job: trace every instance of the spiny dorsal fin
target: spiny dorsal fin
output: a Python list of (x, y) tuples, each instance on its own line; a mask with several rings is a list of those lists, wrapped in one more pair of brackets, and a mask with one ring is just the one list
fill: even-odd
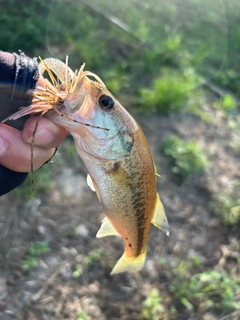
[(164, 232), (169, 236), (169, 226), (165, 212), (161, 201), (158, 194), (157, 193), (156, 206), (153, 218), (151, 222), (152, 223), (158, 228)]

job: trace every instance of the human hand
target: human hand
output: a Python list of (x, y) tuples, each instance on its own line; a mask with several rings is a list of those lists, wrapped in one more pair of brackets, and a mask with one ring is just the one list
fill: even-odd
[[(33, 116), (27, 120), (25, 124), (22, 132), (14, 128), (8, 126), (4, 124), (0, 124), (0, 164), (13, 171), (20, 172), (31, 172), (31, 147), (32, 135), (35, 128), (38, 116)], [(33, 154), (33, 167), (35, 171), (40, 167), (54, 155), (55, 149), (64, 139), (67, 133), (67, 130), (58, 126), (51, 121), (45, 118), (41, 118), (39, 122), (35, 136)]]

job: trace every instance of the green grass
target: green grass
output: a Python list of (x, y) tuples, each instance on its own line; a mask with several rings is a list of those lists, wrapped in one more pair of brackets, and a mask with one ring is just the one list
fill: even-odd
[(236, 111), (237, 107), (237, 103), (235, 98), (230, 94), (227, 94), (221, 98), (219, 102), (214, 104), (214, 107), (220, 110), (222, 110), (227, 113), (231, 113), (235, 111)]
[(29, 251), (27, 256), (26, 256), (25, 260), (22, 261), (22, 268), (24, 271), (28, 271), (34, 267), (36, 267), (38, 264), (38, 258), (39, 256), (44, 254), (50, 252), (50, 249), (47, 242), (45, 241), (41, 241), (43, 242), (35, 243), (30, 243), (29, 247)]
[(81, 312), (78, 313), (77, 318), (76, 320), (87, 320), (88, 316), (87, 317), (87, 313), (81, 311)]
[(86, 262), (88, 266), (92, 265), (94, 262), (95, 261), (96, 261), (100, 260), (103, 255), (103, 251), (102, 249), (98, 249), (90, 252), (89, 253), (86, 258)]
[(97, 250), (90, 251), (85, 257), (80, 255), (78, 256), (77, 261), (77, 262), (74, 267), (72, 274), (72, 278), (76, 279), (82, 276), (87, 267), (91, 267), (94, 263), (95, 262), (99, 262), (103, 257), (103, 255), (105, 259), (107, 256), (107, 254), (101, 249), (95, 249)]
[[(191, 254), (187, 253), (179, 263), (163, 261), (161, 264), (161, 270), (165, 273), (169, 274), (169, 281), (168, 288), (171, 298), (166, 301), (159, 295), (160, 289), (154, 291), (153, 300), (150, 293), (147, 297), (147, 310), (154, 310), (154, 306), (162, 305), (164, 308), (164, 312), (158, 313), (159, 319), (172, 319), (176, 320), (180, 315), (187, 319), (189, 318), (194, 319), (207, 313), (213, 318), (223, 316), (240, 309), (240, 280), (237, 271), (233, 269), (229, 271), (210, 269), (204, 270), (204, 266), (202, 263), (202, 259), (197, 253)], [(238, 250), (233, 247), (228, 250)], [(236, 266), (239, 262), (236, 259)], [(148, 311), (149, 318), (145, 319), (150, 319), (150, 314)]]
[[(185, 69), (191, 67), (195, 72), (205, 76), (234, 91), (239, 95), (240, 91), (238, 72), (238, 54), (240, 47), (239, 15), (240, 7), (238, 1), (226, 1), (191, 0), (179, 6), (179, 0), (164, 1), (151, 0), (146, 3), (138, 2), (134, 0), (124, 0), (120, 3), (106, 0), (93, 0), (89, 6), (81, 2), (57, 1), (45, 3), (39, 0), (29, 2), (25, 0), (21, 1), (13, 0), (8, 1), (0, 0), (0, 29), (5, 31), (0, 34), (1, 49), (9, 51), (16, 51), (20, 49), (31, 55), (51, 56), (65, 60), (65, 54), (70, 55), (70, 64), (73, 69), (78, 68), (83, 62), (87, 62), (87, 68), (101, 76), (115, 93), (119, 92), (138, 94), (139, 88), (147, 88), (151, 91), (163, 86), (163, 92), (169, 93), (164, 86), (173, 85), (175, 93), (169, 101), (165, 101), (173, 110), (183, 103), (188, 91), (186, 84), (187, 80), (183, 77), (174, 75), (163, 75), (161, 71), (165, 68), (177, 71), (184, 75)], [(111, 22), (112, 15), (120, 20), (119, 24)], [(175, 95), (178, 101), (171, 101)], [(153, 99), (150, 92), (149, 100)], [(181, 82), (176, 84), (177, 80)]]
[(81, 264), (76, 264), (74, 268), (74, 270), (72, 274), (72, 277), (76, 279), (80, 277), (83, 273), (83, 266), (82, 268)]
[(156, 288), (153, 288), (147, 296), (145, 300), (143, 301), (142, 306), (142, 313), (143, 319), (148, 320), (154, 320), (163, 319), (161, 316), (164, 312), (165, 309), (163, 300), (158, 291)]
[(221, 217), (225, 225), (230, 226), (236, 225), (236, 224), (240, 223), (240, 202), (239, 193), (235, 194), (237, 195), (231, 195), (225, 194), (215, 195), (214, 200), (210, 203), (210, 207), (215, 213), (216, 214)]
[(196, 86), (195, 77), (190, 73), (185, 72), (185, 74), (181, 72), (169, 69), (166, 69), (162, 71), (160, 76), (154, 80), (152, 88), (140, 88), (140, 95), (143, 107), (143, 110), (155, 110), (159, 112), (170, 113), (180, 110), (186, 107), (188, 100), (193, 93), (193, 91)]
[[(147, 295), (142, 304), (142, 316), (144, 320), (160, 319), (167, 320), (172, 319), (177, 320), (180, 315), (185, 318), (195, 319), (201, 315), (208, 313), (213, 318), (223, 316), (240, 309), (240, 279), (237, 273), (216, 270), (212, 269), (204, 270), (201, 257), (196, 254), (186, 254), (180, 263), (163, 261), (161, 263), (161, 271), (165, 274), (169, 274), (169, 278), (168, 289), (170, 294), (167, 300), (160, 294), (162, 284), (160, 283), (158, 288), (153, 288)], [(166, 293), (164, 289), (164, 296)]]
[(200, 174), (204, 169), (207, 165), (207, 160), (203, 153), (202, 153), (200, 149), (194, 141), (185, 141), (174, 135), (173, 135), (163, 141), (163, 150), (166, 155), (172, 158), (174, 165), (172, 169), (173, 172), (183, 178), (185, 178), (191, 174)]
[(182, 275), (180, 276), (175, 273), (175, 278), (170, 286), (170, 290), (176, 300), (186, 308), (192, 310), (196, 310), (200, 306), (206, 310), (211, 311), (217, 314), (226, 313), (233, 310), (240, 310), (239, 296), (240, 288), (240, 279), (233, 275), (213, 270), (209, 270), (204, 272), (193, 275), (189, 277)]

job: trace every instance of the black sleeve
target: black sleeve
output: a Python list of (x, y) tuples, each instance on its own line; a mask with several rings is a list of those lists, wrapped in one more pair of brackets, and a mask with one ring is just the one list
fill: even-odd
[[(30, 89), (34, 89), (39, 76), (38, 65), (36, 59), (32, 59), (23, 54), (11, 54), (6, 52), (0, 51), (0, 122), (17, 111), (22, 107), (25, 107), (31, 104), (31, 97), (26, 93)], [(12, 171), (0, 165), (0, 196), (19, 186), (27, 177), (27, 173), (21, 173)], [(22, 130), (24, 124), (28, 116), (27, 116), (15, 121), (8, 121), (7, 124), (20, 130)]]
[(24, 182), (28, 174), (28, 173), (15, 172), (8, 169), (0, 165), (0, 196), (8, 192), (17, 187), (22, 183)]

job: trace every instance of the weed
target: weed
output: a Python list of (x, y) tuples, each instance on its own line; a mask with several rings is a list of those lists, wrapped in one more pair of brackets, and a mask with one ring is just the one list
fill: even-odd
[(210, 207), (216, 214), (221, 216), (225, 225), (234, 225), (240, 222), (240, 200), (238, 195), (234, 196), (235, 195), (221, 194), (215, 196), (215, 200), (211, 202), (210, 203)]
[(237, 70), (230, 68), (229, 69), (220, 71), (218, 76), (216, 80), (218, 84), (222, 87), (224, 87), (231, 90), (231, 91), (235, 93), (239, 96), (240, 94), (240, 86), (239, 75), (237, 71)]
[(37, 257), (45, 253), (51, 252), (47, 242), (45, 241), (41, 241), (43, 242), (35, 243), (30, 243), (29, 248), (29, 252), (26, 258), (22, 263), (22, 269), (26, 271), (28, 271), (33, 267), (37, 266), (38, 265), (38, 261)]
[(233, 117), (228, 117), (228, 124), (231, 130), (231, 138), (230, 145), (235, 152), (239, 154), (240, 150), (240, 115)]
[(214, 104), (214, 107), (221, 110), (225, 111), (226, 113), (230, 113), (236, 110), (237, 106), (237, 103), (235, 99), (232, 95), (228, 94), (225, 95), (225, 96), (221, 98), (219, 102)]
[(100, 259), (103, 253), (103, 250), (101, 249), (97, 249), (99, 250), (95, 250), (91, 252), (90, 252), (86, 258), (86, 261), (87, 265), (92, 265), (94, 261), (96, 261)]
[(239, 179), (235, 179), (231, 182), (229, 190), (224, 190), (224, 192), (218, 193), (213, 194), (212, 199), (213, 200), (209, 203), (210, 209), (214, 211), (213, 212), (221, 217), (225, 225), (230, 226), (240, 223), (240, 199), (239, 197), (240, 183)]
[(176, 276), (170, 286), (170, 290), (174, 296), (175, 299), (188, 309), (192, 310), (197, 307), (201, 305), (205, 309), (210, 310), (214, 312), (226, 312), (233, 309), (239, 310), (240, 306), (239, 301), (236, 300), (240, 289), (240, 279), (235, 276), (221, 273), (217, 271), (213, 270), (209, 270), (205, 272), (196, 274), (188, 278), (182, 273), (178, 274), (175, 269)]
[(124, 69), (117, 66), (116, 67), (109, 70), (106, 70), (105, 73), (106, 85), (110, 92), (112, 92), (114, 95), (119, 94), (120, 88), (122, 91), (124, 87), (127, 90), (129, 90), (129, 78)]
[(144, 88), (140, 89), (140, 95), (143, 106), (143, 110), (149, 110), (154, 109), (153, 108), (159, 112), (170, 113), (182, 109), (187, 103), (188, 98), (190, 97), (196, 84), (195, 79), (190, 73), (183, 74), (169, 69), (165, 69), (159, 77), (154, 80), (152, 88)]
[(48, 243), (45, 241), (40, 241), (42, 242), (35, 244), (37, 243), (33, 244), (35, 243), (30, 243), (29, 254), (33, 256), (38, 256), (45, 253), (48, 253), (50, 250), (48, 246)]
[(207, 164), (207, 160), (195, 142), (191, 141), (187, 142), (181, 139), (174, 135), (173, 135), (163, 141), (163, 149), (165, 154), (173, 158), (175, 164), (172, 171), (183, 178), (186, 178), (188, 175), (201, 173)]
[[(156, 320), (160, 319), (160, 314), (163, 313), (164, 313), (165, 309), (163, 304), (162, 302), (162, 298), (159, 294), (157, 289), (155, 288), (154, 287), (143, 302), (142, 305), (142, 315), (144, 319), (148, 320)], [(161, 319), (163, 319), (162, 316)]]
[(31, 255), (27, 256), (23, 262), (22, 263), (22, 269), (26, 271), (28, 271), (32, 268), (37, 266), (38, 265), (37, 258), (33, 256), (29, 256)]
[(78, 263), (75, 267), (75, 268), (72, 274), (72, 277), (75, 278), (75, 279), (80, 277), (83, 273), (83, 267), (79, 264)]
[(79, 312), (77, 316), (77, 320), (87, 320), (87, 314), (84, 312)]

